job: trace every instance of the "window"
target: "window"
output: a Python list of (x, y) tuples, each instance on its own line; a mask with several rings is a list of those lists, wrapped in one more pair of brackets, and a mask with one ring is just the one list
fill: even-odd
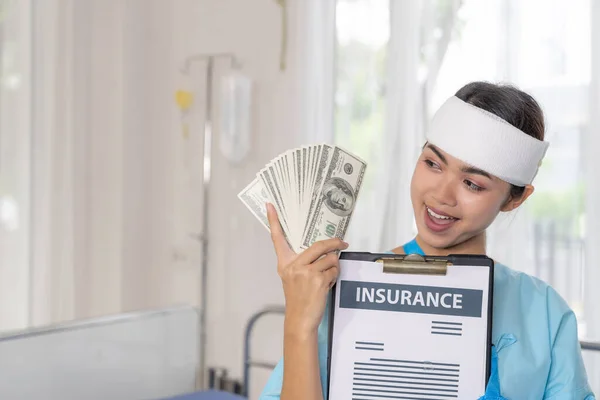
[[(584, 337), (586, 316), (583, 312), (583, 290), (584, 268), (583, 247), (585, 243), (584, 222), (585, 218), (584, 201), (585, 183), (583, 179), (580, 146), (588, 124), (587, 108), (590, 79), (590, 43), (589, 4), (586, 0), (545, 2), (541, 1), (522, 2), (497, 0), (485, 3), (469, 0), (464, 2), (458, 13), (458, 22), (441, 67), (432, 101), (434, 109), (451, 93), (467, 82), (474, 80), (487, 80), (495, 82), (510, 82), (534, 96), (545, 111), (547, 129), (546, 138), (551, 145), (535, 182), (536, 192), (521, 210), (498, 221), (496, 228), (498, 235), (517, 227), (527, 232), (527, 236), (511, 244), (511, 249), (503, 249), (497, 244), (490, 249), (491, 254), (501, 261), (507, 257), (511, 267), (538, 276), (556, 288), (578, 315)], [(512, 256), (518, 251), (518, 257)]]
[[(387, 45), (390, 33), (389, 18), (389, 5), (387, 1), (375, 0), (345, 0), (337, 2), (336, 15), (337, 40), (336, 45), (336, 56), (335, 131), (335, 139), (338, 145), (356, 153), (368, 163), (368, 171), (363, 182), (360, 196), (362, 206), (355, 211), (350, 229), (357, 231), (357, 227), (366, 226), (371, 219), (370, 211), (380, 203), (376, 197), (375, 178), (381, 175), (384, 167), (381, 155), (381, 144), (384, 139), (384, 123)], [(356, 236), (351, 245), (363, 248), (367, 247), (366, 236)]]

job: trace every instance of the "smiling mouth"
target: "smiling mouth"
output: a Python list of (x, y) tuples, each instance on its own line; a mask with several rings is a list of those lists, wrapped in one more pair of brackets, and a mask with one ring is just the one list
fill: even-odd
[(437, 212), (430, 208), (426, 206), (426, 207), (428, 214), (434, 218), (441, 220), (456, 220), (457, 218), (451, 216)]
[(425, 222), (428, 228), (434, 232), (439, 233), (447, 230), (456, 223), (459, 219), (440, 212), (440, 211), (432, 209), (425, 205), (426, 210), (425, 215)]

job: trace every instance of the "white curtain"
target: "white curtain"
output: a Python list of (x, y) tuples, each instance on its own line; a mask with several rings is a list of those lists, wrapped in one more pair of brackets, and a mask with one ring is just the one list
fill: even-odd
[[(4, 2), (9, 10), (2, 10), (2, 61), (11, 68), (3, 69), (0, 103), (2, 146), (2, 218), (0, 272), (0, 330), (11, 329), (184, 302), (197, 305), (199, 277), (196, 262), (200, 245), (189, 231), (183, 232), (173, 217), (177, 206), (173, 185), (182, 172), (178, 150), (184, 144), (173, 96), (183, 56), (182, 41), (170, 41), (179, 35), (172, 6), (160, 1), (102, 1), (49, 0), (42, 2)], [(191, 198), (195, 180), (179, 195)], [(203, 150), (194, 147), (197, 153), (187, 155), (196, 160)], [(184, 261), (179, 260), (178, 246), (184, 248)], [(184, 236), (192, 245), (175, 241)]]
[(290, 10), (294, 20), (292, 26), (297, 30), (290, 35), (296, 40), (295, 46), (296, 54), (288, 54), (293, 60), (297, 58), (299, 93), (301, 116), (301, 130), (306, 144), (323, 143), (329, 143), (333, 141), (334, 88), (335, 30), (335, 0), (305, 0), (300, 2), (292, 3), (294, 8)]
[[(47, 1), (34, 4), (32, 9), (33, 67), (32, 160), (31, 188), (32, 192), (31, 215), (32, 222), (31, 239), (31, 257), (29, 267), (31, 278), (28, 289), (31, 302), (29, 319), (32, 325), (45, 324), (55, 320), (66, 320), (74, 317), (74, 250), (78, 239), (75, 235), (74, 218), (76, 186), (74, 176), (76, 136), (72, 121), (75, 110), (73, 77), (74, 69), (74, 50), (72, 45), (74, 16), (71, 1)], [(64, 8), (60, 3), (69, 4)]]
[[(58, 1), (37, 2), (33, 10), (35, 25), (33, 32), (35, 65), (32, 72), (34, 78), (33, 148), (31, 186), (32, 190), (32, 220), (30, 272), (31, 325), (42, 325), (59, 321), (121, 311), (120, 274), (121, 263), (116, 259), (121, 238), (118, 198), (123, 194), (119, 178), (122, 146), (119, 137), (122, 132), (119, 107), (121, 90), (119, 76), (118, 44), (121, 38), (120, 24), (122, 16), (117, 4), (113, 2), (102, 7), (96, 2)], [(102, 263), (103, 268), (94, 269), (94, 262)]]
[(32, 38), (31, 1), (24, 0), (16, 2), (0, 2), (0, 255), (0, 330), (22, 328), (29, 324), (30, 299), (28, 290), (30, 277), (28, 266), (30, 255), (30, 244), (29, 240), (31, 188), (30, 189), (31, 132), (32, 98), (31, 94)]
[[(352, 126), (346, 130), (344, 119), (338, 117), (337, 140), (365, 158), (369, 165), (361, 194), (361, 207), (356, 210), (347, 237), (352, 249), (370, 251), (387, 251), (412, 239), (416, 233), (413, 211), (410, 196), (410, 183), (415, 164), (424, 141), (424, 135), (430, 115), (430, 102), (439, 72), (456, 20), (456, 12), (460, 5), (460, 0), (449, 2), (445, 7), (438, 8), (435, 2), (389, 1), (389, 40), (386, 47), (385, 73), (381, 99), (385, 103), (382, 131), (362, 132), (362, 136), (370, 136), (370, 147), (364, 147), (361, 141), (351, 137)], [(379, 8), (382, 2), (362, 2), (363, 7)], [(364, 25), (383, 25), (385, 21), (375, 21), (365, 18)], [(340, 30), (352, 30), (341, 25)], [(352, 2), (348, 2), (348, 7), (353, 7)], [(354, 23), (363, 24), (360, 19)], [(356, 7), (360, 10), (360, 1)]]
[(375, 178), (374, 203), (383, 206), (368, 208), (375, 226), (372, 232), (376, 232), (367, 244), (367, 248), (382, 250), (389, 250), (410, 239), (414, 234), (413, 224), (407, 223), (414, 220), (410, 196), (410, 183), (419, 147), (422, 143), (423, 100), (419, 73), (422, 42), (421, 29), (423, 6), (422, 2), (402, 2), (390, 1), (390, 36), (388, 51), (386, 95), (386, 107), (383, 138), (378, 152), (383, 158), (381, 173)]
[[(419, 63), (422, 40), (421, 41), (422, 2), (389, 2), (389, 6), (383, 7), (381, 2), (354, 2), (338, 1), (338, 75), (336, 132), (337, 143), (360, 156), (369, 164), (359, 197), (362, 206), (356, 209), (346, 236), (352, 250), (359, 251), (379, 251), (388, 250), (411, 238), (413, 232), (411, 224), (405, 222), (413, 220), (409, 189), (412, 167), (421, 137), (422, 104), (421, 85), (419, 78)], [(384, 66), (385, 76), (379, 76), (380, 55), (384, 50), (386, 59)], [(361, 54), (361, 48), (369, 48), (369, 54)], [(357, 30), (354, 24), (364, 24), (363, 28)], [(390, 21), (381, 21), (386, 15)], [(371, 104), (364, 108), (365, 101)]]

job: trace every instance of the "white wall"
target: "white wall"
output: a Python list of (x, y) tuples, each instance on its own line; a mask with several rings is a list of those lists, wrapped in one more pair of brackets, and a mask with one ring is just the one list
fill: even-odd
[[(207, 362), (209, 366), (221, 366), (229, 369), (232, 376), (242, 376), (243, 329), (248, 318), (265, 305), (283, 304), (280, 281), (276, 273), (275, 262), (268, 235), (239, 201), (236, 196), (239, 191), (267, 161), (287, 148), (300, 144), (302, 133), (299, 129), (301, 85), (295, 52), (297, 39), (294, 21), (294, 1), (291, 5), (288, 56), (288, 69), (284, 72), (279, 72), (279, 56), (281, 27), (280, 10), (273, 1), (251, 1), (222, 0), (218, 1), (178, 1), (176, 11), (184, 28), (176, 42), (183, 44), (179, 58), (189, 54), (209, 52), (232, 52), (242, 61), (244, 72), (255, 80), (252, 150), (247, 160), (239, 166), (229, 164), (218, 152), (218, 130), (213, 141), (213, 154), (217, 154), (213, 162), (211, 194), (210, 193), (208, 296), (208, 335)], [(256, 355), (264, 359), (276, 360), (280, 355), (282, 318), (267, 318), (257, 329), (253, 349)], [(252, 370), (254, 399), (266, 376), (263, 371)], [(188, 277), (184, 268), (178, 268), (175, 273), (182, 281)]]
[[(276, 272), (275, 259), (268, 235), (239, 201), (236, 196), (239, 191), (267, 161), (284, 150), (301, 144), (304, 133), (299, 130), (301, 125), (303, 85), (298, 54), (304, 35), (297, 23), (298, 2), (290, 2), (287, 68), (283, 73), (279, 69), (281, 26), (281, 13), (274, 1), (221, 0), (196, 2), (177, 2), (177, 11), (185, 28), (180, 41), (186, 45), (182, 50), (183, 54), (210, 52), (233, 52), (241, 59), (245, 73), (255, 79), (256, 88), (253, 118), (253, 133), (252, 150), (247, 160), (239, 166), (230, 165), (220, 154), (214, 158), (210, 203), (208, 293), (208, 338), (207, 365), (227, 367), (233, 376), (242, 376), (242, 336), (245, 323), (252, 314), (267, 305), (283, 304), (281, 285)], [(282, 318), (270, 317), (257, 326), (252, 349), (257, 358), (276, 361), (281, 355)], [(256, 397), (268, 374), (255, 368), (252, 372), (252, 398)], [(218, 130), (213, 142), (213, 153), (218, 155)]]
[[(205, 97), (204, 76), (206, 69), (203, 63), (192, 64), (191, 78), (182, 78), (178, 70), (185, 57), (199, 53), (232, 52), (241, 61), (243, 72), (255, 80), (252, 151), (242, 165), (232, 165), (218, 152), (218, 125), (214, 130), (209, 222), (207, 345), (206, 359), (208, 366), (226, 367), (232, 376), (242, 377), (243, 330), (249, 317), (264, 306), (284, 303), (268, 235), (235, 196), (265, 163), (279, 153), (302, 142), (300, 129), (302, 82), (295, 51), (302, 39), (295, 24), (295, 4), (290, 4), (289, 21), (288, 69), (282, 73), (279, 69), (281, 11), (274, 1), (207, 0), (151, 1), (133, 0), (120, 7), (117, 2), (95, 2), (92, 14), (96, 45), (91, 64), (92, 101), (101, 102), (96, 109), (92, 103), (88, 149), (91, 153), (87, 164), (91, 177), (85, 202), (89, 216), (86, 245), (88, 252), (77, 282), (79, 317), (180, 303), (200, 304), (200, 278), (201, 245), (192, 235), (201, 232), (203, 128)], [(260, 358), (276, 361), (281, 352), (281, 318), (269, 318), (257, 328), (253, 349)], [(178, 111), (173, 100), (174, 91), (187, 85), (195, 89), (189, 138), (183, 138)], [(229, 67), (227, 60), (220, 60), (215, 67), (215, 81)], [(253, 393), (260, 389), (267, 374), (257, 369)], [(115, 65), (123, 70), (112, 76)]]

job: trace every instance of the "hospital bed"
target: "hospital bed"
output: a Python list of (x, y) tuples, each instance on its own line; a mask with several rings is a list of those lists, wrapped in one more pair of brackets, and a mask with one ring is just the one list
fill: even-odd
[(200, 357), (199, 338), (199, 311), (191, 306), (131, 313), (73, 322), (8, 334), (0, 335), (0, 399), (65, 399), (89, 400), (124, 399), (155, 399), (234, 400), (242, 397), (216, 391), (198, 392), (199, 362)]
[[(71, 322), (11, 333), (0, 334), (0, 399), (53, 399), (70, 400), (140, 399), (199, 400), (239, 400), (247, 397), (218, 390), (219, 382), (213, 384), (217, 389), (201, 390), (200, 373), (201, 348), (200, 343), (200, 311), (195, 308), (186, 306), (149, 311), (135, 312)], [(258, 320), (263, 316), (275, 314), (283, 315), (283, 307), (270, 307), (253, 315), (247, 323), (244, 340), (244, 376), (242, 388), (246, 396), (250, 380), (250, 368), (273, 368), (275, 364), (250, 358), (252, 333)]]

